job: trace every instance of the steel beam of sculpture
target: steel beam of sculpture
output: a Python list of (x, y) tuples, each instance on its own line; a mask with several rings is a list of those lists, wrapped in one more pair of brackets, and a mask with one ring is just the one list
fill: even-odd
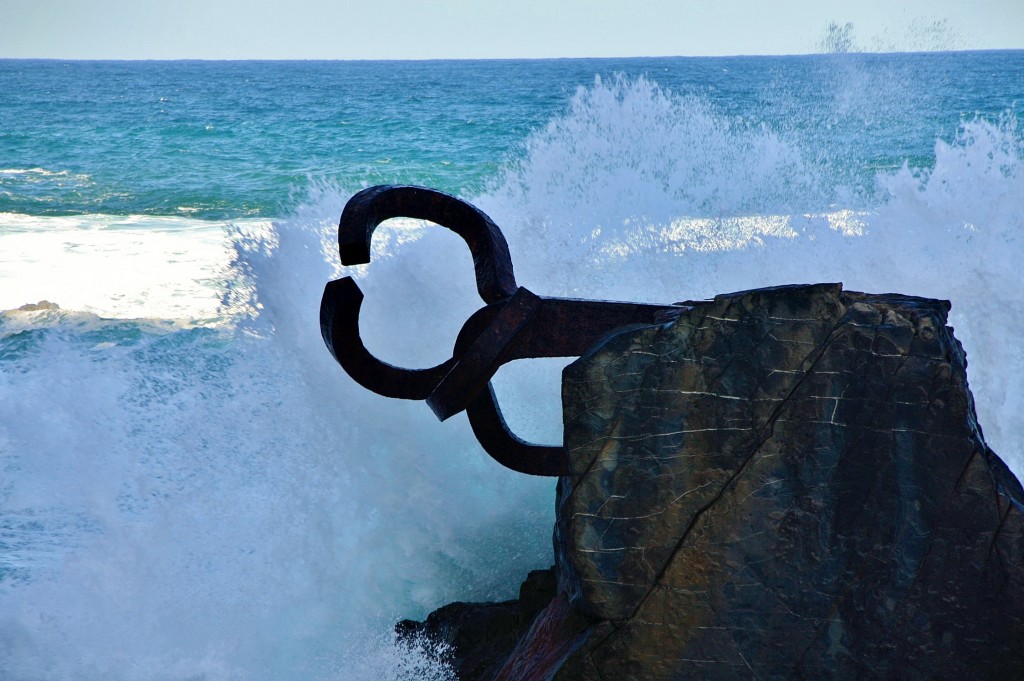
[(529, 444), (508, 430), (489, 381), (501, 365), (516, 359), (579, 356), (610, 331), (629, 325), (660, 323), (682, 310), (682, 305), (662, 305), (541, 297), (516, 284), (508, 246), (498, 226), (479, 209), (448, 194), (422, 187), (385, 185), (368, 188), (353, 196), (343, 210), (339, 225), (339, 247), (342, 265), (368, 264), (372, 234), (381, 222), (396, 217), (424, 219), (448, 228), (465, 240), (473, 257), (477, 289), (485, 305), (468, 318), (457, 337), (451, 359), (429, 369), (407, 369), (393, 366), (374, 357), (363, 345), (359, 331), (359, 315), (363, 294), (351, 276), (326, 284), (320, 308), (321, 333), (329, 350), (349, 375), (363, 387), (384, 396), (425, 401), (441, 421), (466, 409), (473, 432), (484, 449), (500, 464), (522, 473), (554, 477), (570, 472), (563, 447)]

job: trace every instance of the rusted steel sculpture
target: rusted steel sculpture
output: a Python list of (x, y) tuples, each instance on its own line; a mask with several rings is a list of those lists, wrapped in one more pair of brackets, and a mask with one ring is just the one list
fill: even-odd
[(371, 235), (380, 223), (393, 217), (406, 217), (427, 220), (452, 230), (466, 241), (473, 257), (477, 288), (485, 305), (468, 318), (458, 335), (451, 359), (429, 369), (407, 369), (393, 366), (374, 357), (364, 346), (359, 335), (359, 315), (363, 294), (351, 276), (326, 284), (320, 308), (321, 333), (329, 350), (349, 375), (365, 388), (384, 396), (425, 401), (441, 421), (466, 409), (473, 432), (485, 450), (502, 465), (523, 473), (554, 477), (568, 473), (567, 457), (562, 447), (529, 444), (508, 430), (489, 381), (501, 365), (516, 359), (579, 356), (609, 331), (629, 325), (658, 323), (681, 309), (681, 305), (662, 305), (541, 297), (516, 284), (508, 246), (498, 226), (479, 209), (448, 194), (422, 187), (383, 185), (362, 190), (351, 198), (340, 215), (339, 246), (342, 265), (369, 263)]

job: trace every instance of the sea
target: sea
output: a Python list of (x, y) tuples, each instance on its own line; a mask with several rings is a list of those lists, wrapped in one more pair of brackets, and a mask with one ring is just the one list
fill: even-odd
[[(513, 599), (526, 572), (551, 565), (554, 480), (517, 474), (490, 460), (473, 438), (463, 414), (441, 424), (423, 403), (382, 398), (356, 385), (333, 360), (320, 337), (317, 308), (326, 281), (354, 275), (366, 295), (360, 324), (369, 350), (400, 367), (429, 367), (449, 357), (456, 332), (480, 302), (467, 246), (447, 229), (409, 219), (391, 219), (375, 234), (370, 265), (339, 265), (336, 226), (343, 205), (361, 187), (394, 183), (424, 185), (457, 195), (489, 213), (507, 237), (519, 283), (542, 295), (669, 303), (769, 285), (840, 281), (849, 290), (902, 293), (951, 300), (950, 322), (966, 350), (977, 415), (988, 444), (1019, 474), (1024, 473), (1024, 160), (1024, 50), (761, 57), (382, 62), (119, 62), (0, 60), (0, 674), (8, 681), (302, 681), (453, 678), (442, 653), (427, 642), (395, 642), (392, 625), (450, 602)], [(560, 443), (560, 359), (513, 361), (494, 377), (498, 397), (513, 432), (532, 442)]]

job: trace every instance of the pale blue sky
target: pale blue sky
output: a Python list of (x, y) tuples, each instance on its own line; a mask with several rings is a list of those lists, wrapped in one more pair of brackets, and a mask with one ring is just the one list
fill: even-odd
[(854, 23), (856, 42), (862, 48), (887, 50), (1024, 48), (1024, 0), (841, 0), (434, 0), (37, 0), (1, 0), (0, 5), (0, 57), (167, 59), (182, 58), (227, 59), (359, 59), (573, 57), (806, 53), (816, 51), (829, 22)]

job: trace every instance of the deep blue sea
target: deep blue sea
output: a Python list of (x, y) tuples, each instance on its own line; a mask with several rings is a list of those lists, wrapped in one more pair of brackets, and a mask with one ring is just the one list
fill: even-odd
[[(377, 233), (370, 266), (340, 268), (334, 232), (342, 206), (357, 189), (378, 183), (413, 183), (439, 188), (476, 203), (500, 225), (508, 238), (519, 282), (538, 294), (667, 302), (774, 284), (841, 280), (848, 289), (932, 296), (952, 301), (951, 322), (968, 353), (970, 381), (986, 440), (1018, 474), (1024, 473), (1024, 265), (1024, 51), (770, 57), (398, 62), (79, 62), (0, 60), (0, 678), (13, 681), (293, 681), (450, 678), (424, 651), (393, 644), (391, 626), (451, 601), (513, 598), (526, 571), (551, 564), (554, 482), (516, 474), (491, 461), (475, 442), (463, 415), (440, 424), (424, 404), (379, 398), (354, 384), (334, 362), (320, 340), (317, 311), (325, 281), (353, 273), (367, 296), (361, 323), (371, 351), (400, 365), (429, 366), (447, 357), (462, 321), (479, 305), (466, 245), (446, 230), (399, 218)], [(529, 440), (560, 441), (559, 360), (526, 360), (504, 367), (495, 380), (512, 429)]]

